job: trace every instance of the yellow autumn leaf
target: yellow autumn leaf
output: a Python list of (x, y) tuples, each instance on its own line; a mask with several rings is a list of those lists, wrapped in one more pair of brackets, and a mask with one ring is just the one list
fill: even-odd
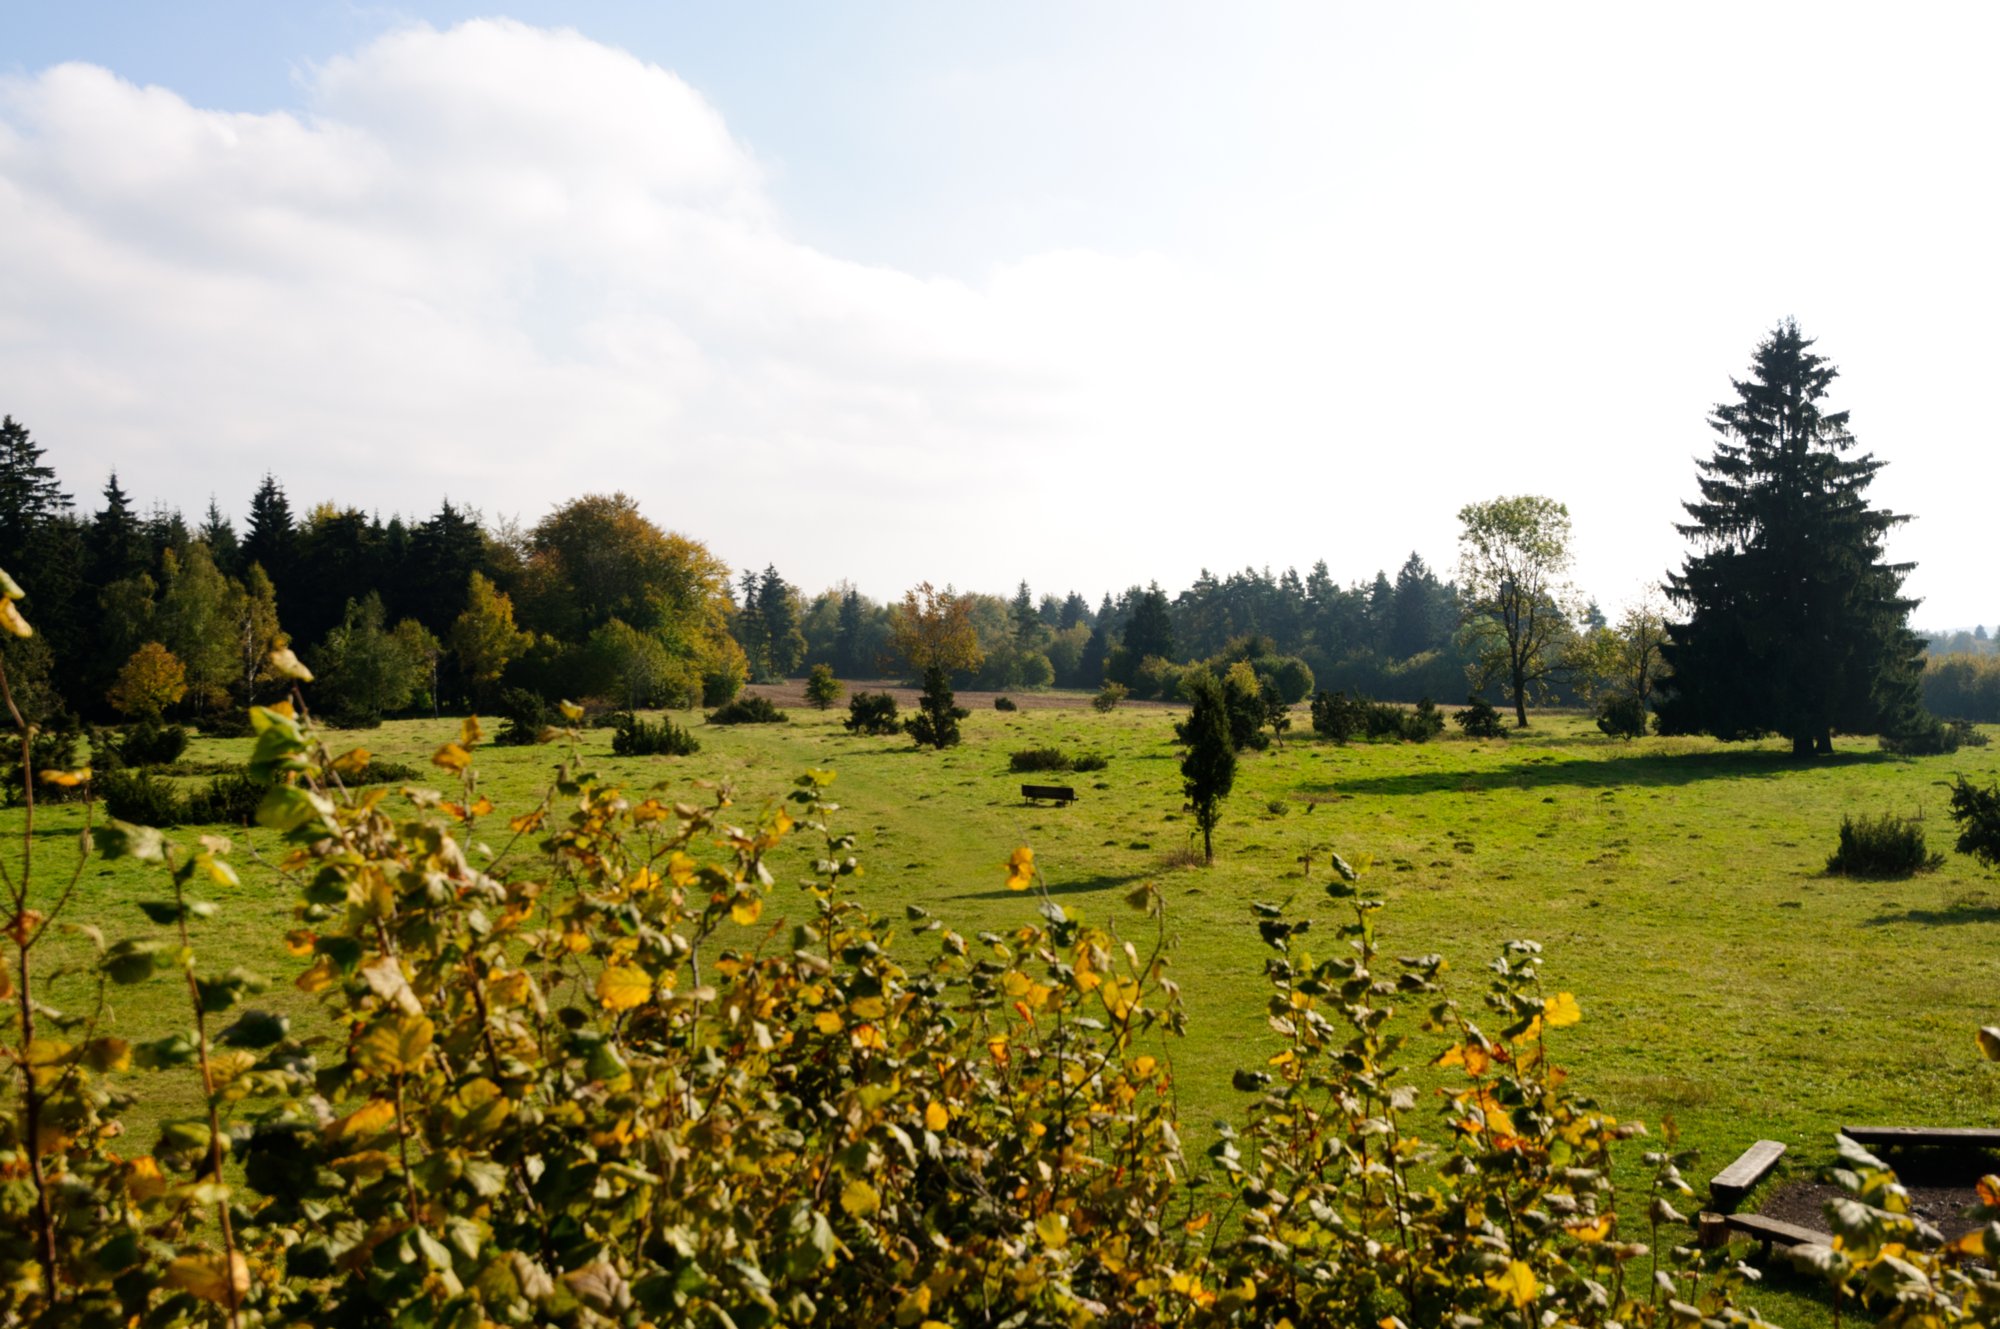
[(874, 1187), (864, 1180), (857, 1178), (845, 1184), (840, 1197), (840, 1203), (843, 1210), (853, 1217), (865, 1217), (876, 1212), (879, 1207), (879, 1196)]
[(164, 1273), (167, 1285), (185, 1290), (202, 1299), (225, 1307), (239, 1301), (250, 1291), (249, 1267), (240, 1253), (232, 1253), (226, 1262), (221, 1255), (192, 1255), (180, 1257), (172, 1261)]
[(1033, 850), (1023, 845), (1012, 852), (1008, 861), (1008, 875), (1006, 881), (1007, 888), (1016, 891), (1026, 890), (1032, 884), (1035, 873)]
[(1146, 1077), (1151, 1075), (1157, 1064), (1156, 1058), (1150, 1055), (1140, 1055), (1133, 1063), (1133, 1072), (1141, 1077)]
[(1523, 1262), (1516, 1260), (1510, 1262), (1506, 1270), (1487, 1277), (1484, 1281), (1489, 1288), (1506, 1299), (1518, 1310), (1525, 1310), (1539, 1295), (1539, 1285), (1531, 1268)]
[(1568, 992), (1562, 992), (1555, 996), (1544, 1000), (1542, 1017), (1545, 1026), (1552, 1029), (1567, 1027), (1578, 1023), (1581, 1018), (1581, 1011), (1574, 995)]
[(730, 913), (733, 921), (740, 926), (752, 926), (760, 919), (763, 907), (762, 898), (752, 895), (737, 896), (732, 904)]
[(1586, 1243), (1594, 1243), (1602, 1241), (1609, 1233), (1615, 1221), (1615, 1216), (1607, 1213), (1599, 1215), (1592, 1219), (1584, 1219), (1564, 1224), (1565, 1230)]
[(461, 773), (470, 765), (471, 757), (467, 750), (455, 741), (441, 746), (434, 754), (431, 760), (434, 764), (455, 774)]
[(430, 1047), (435, 1031), (432, 1022), (425, 1017), (398, 1013), (379, 1020), (354, 1044), (353, 1059), (364, 1071), (385, 1074), (405, 1073), (417, 1069)]
[(831, 1034), (838, 1033), (843, 1027), (843, 1020), (837, 1012), (829, 1011), (822, 1011), (814, 1019), (815, 1028), (822, 1034)]
[(90, 780), (92, 771), (88, 766), (72, 771), (45, 769), (38, 772), (38, 779), (45, 783), (65, 788), (75, 787)]
[(317, 994), (334, 986), (339, 977), (337, 968), (329, 957), (322, 955), (295, 980), (295, 986), (305, 993)]
[(323, 1131), (323, 1138), (329, 1143), (352, 1141), (382, 1133), (396, 1121), (396, 1112), (393, 1102), (376, 1098), (350, 1114), (327, 1125)]
[(564, 717), (572, 723), (582, 721), (584, 714), (583, 707), (571, 701), (564, 700), (559, 703), (559, 708)]
[(372, 761), (372, 753), (364, 747), (356, 747), (342, 754), (331, 763), (333, 770), (343, 778), (352, 778), (362, 773)]
[(647, 972), (634, 966), (612, 965), (600, 972), (595, 987), (596, 995), (607, 1010), (624, 1011), (638, 1007), (651, 997), (653, 988), (652, 978)]
[(1066, 1216), (1056, 1213), (1049, 1213), (1044, 1215), (1035, 1222), (1035, 1231), (1045, 1246), (1054, 1250), (1062, 1250), (1067, 1244), (1070, 1236), (1068, 1222)]
[(33, 635), (32, 628), (16, 607), (11, 599), (0, 599), (0, 627), (13, 636), (26, 639)]
[(1979, 1029), (1976, 1036), (1978, 1047), (1988, 1061), (2000, 1061), (2000, 1027), (1987, 1026)]
[(926, 1128), (933, 1132), (941, 1132), (947, 1128), (950, 1119), (948, 1110), (940, 1103), (933, 1101), (926, 1107), (924, 1119)]
[(870, 1020), (878, 1020), (886, 1017), (887, 1009), (884, 1000), (878, 996), (856, 998), (848, 1004), (850, 1011), (859, 1018)]
[(162, 1195), (166, 1188), (166, 1181), (155, 1159), (150, 1156), (142, 1156), (129, 1161), (125, 1168), (125, 1183), (128, 1193), (135, 1203), (143, 1204)]
[(462, 721), (459, 742), (463, 747), (468, 749), (477, 744), (482, 738), (482, 731), (478, 721), (476, 715), (469, 715)]
[(25, 597), (25, 592), (20, 586), (4, 569), (0, 569), (0, 597), (9, 600), (17, 600)]

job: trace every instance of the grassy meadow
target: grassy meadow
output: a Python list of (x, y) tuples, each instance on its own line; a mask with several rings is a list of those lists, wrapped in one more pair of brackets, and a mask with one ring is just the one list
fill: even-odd
[[(1959, 772), (1983, 782), (2000, 773), (2000, 744), (1934, 758), (1894, 758), (1850, 737), (1835, 758), (1800, 766), (1778, 747), (1679, 739), (1607, 740), (1583, 717), (1548, 714), (1508, 741), (1467, 741), (1454, 727), (1432, 744), (1326, 745), (1306, 732), (1242, 760), (1209, 869), (1174, 864), (1190, 846), (1168, 708), (1129, 705), (1098, 715), (1080, 698), (1035, 698), (1015, 713), (975, 708), (958, 749), (918, 752), (906, 740), (847, 735), (841, 708), (818, 713), (789, 698), (790, 724), (723, 728), (694, 723), (703, 751), (689, 758), (612, 758), (609, 730), (585, 731), (587, 765), (634, 788), (727, 780), (746, 804), (780, 797), (805, 767), (832, 768), (845, 826), (858, 835), (861, 897), (887, 915), (920, 903), (966, 935), (1031, 918), (1033, 899), (1003, 889), (1007, 854), (1025, 843), (1065, 909), (1126, 923), (1121, 895), (1146, 879), (1163, 887), (1192, 1030), (1176, 1058), (1184, 1117), (1195, 1127), (1233, 1109), (1230, 1069), (1262, 1061), (1264, 983), (1251, 902), (1296, 899), (1323, 925), (1343, 918), (1323, 893), (1329, 850), (1370, 866), (1362, 886), (1389, 901), (1379, 925), (1388, 954), (1445, 953), (1455, 996), (1476, 1005), (1487, 961), (1512, 937), (1543, 942), (1547, 986), (1576, 993), (1585, 1017), (1553, 1044), (1582, 1087), (1620, 1117), (1676, 1121), (1684, 1143), (1702, 1150), (1696, 1185), (1760, 1137), (1786, 1142), (1785, 1175), (1803, 1175), (1832, 1159), (1832, 1135), (1842, 1122), (1985, 1125), (2000, 1121), (2000, 1073), (1980, 1060), (1972, 1033), (1994, 1019), (2000, 967), (2000, 881), (1953, 852), (1942, 784)], [(262, 1004), (311, 1029), (311, 1004), (288, 984), (301, 965), (284, 953), (292, 890), (239, 848), (240, 887), (205, 889), (222, 911), (197, 929), (204, 970), (242, 964), (274, 980)], [(1943, 867), (1907, 880), (1871, 883), (1823, 875), (1843, 813), (1923, 812)], [(119, 936), (153, 932), (133, 903), (160, 895), (160, 882), (132, 863), (90, 863), (67, 919)], [(506, 815), (538, 800), (557, 749), (485, 747), (478, 754), (482, 788)], [(113, 991), (112, 1027), (127, 1037), (156, 1037), (190, 1024), (179, 990), (161, 982)], [(399, 721), (329, 740), (424, 768), (457, 721)], [(40, 810), (37, 879), (51, 893), (72, 860), (77, 808)], [(1082, 775), (1013, 774), (1008, 753), (1042, 745), (1108, 756), (1107, 769)], [(189, 1075), (133, 1081), (143, 1098), (132, 1128), (197, 1108)], [(1816, 1323), (1825, 1314), (1804, 1294), (1774, 1288), (1751, 1298), (1783, 1322)], [(772, 863), (779, 882), (765, 921), (781, 915), (814, 847), (802, 843)], [(1080, 801), (1066, 808), (1025, 804), (1021, 783), (1073, 783)], [(249, 740), (198, 740), (191, 762), (241, 761)], [(237, 832), (238, 841), (275, 858), (268, 832)], [(82, 991), (73, 977), (57, 982), (56, 1005)], [(19, 834), (19, 808), (0, 811), (0, 824)]]

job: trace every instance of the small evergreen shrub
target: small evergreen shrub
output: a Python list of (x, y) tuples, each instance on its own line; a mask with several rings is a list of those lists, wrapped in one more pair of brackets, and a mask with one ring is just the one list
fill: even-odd
[(1095, 753), (1084, 753), (1071, 759), (1071, 769), (1076, 772), (1083, 773), (1099, 771), (1107, 768), (1109, 759), (1106, 755)]
[(542, 741), (543, 732), (551, 727), (554, 713), (547, 700), (534, 691), (523, 688), (508, 688), (499, 697), (499, 711), (503, 722), (492, 741), (496, 746), (527, 746)]
[(918, 711), (904, 722), (905, 731), (921, 746), (929, 746), (940, 749), (960, 742), (959, 721), (969, 716), (969, 711), (956, 705), (946, 670), (933, 667), (925, 671), (923, 693), (919, 701)]
[(886, 735), (898, 733), (903, 727), (893, 695), (888, 693), (858, 692), (849, 697), (849, 717), (842, 723), (850, 732), (872, 735)]
[(1017, 704), (1009, 697), (1002, 695), (994, 698), (994, 706), (997, 711), (1012, 712), (1019, 710)]
[(830, 665), (821, 663), (813, 666), (808, 677), (805, 690), (807, 699), (815, 708), (823, 711), (829, 708), (844, 693), (844, 687), (835, 676)]
[(94, 775), (93, 783), (106, 813), (117, 820), (143, 826), (159, 827), (179, 825), (185, 821), (188, 806), (168, 780), (140, 769), (119, 768)]
[(639, 756), (652, 755), (683, 756), (692, 755), (700, 750), (700, 743), (687, 729), (676, 726), (670, 718), (664, 716), (654, 724), (629, 713), (625, 713), (617, 721), (612, 742), (612, 753), (619, 756)]
[(1984, 746), (1988, 740), (1969, 721), (1962, 719), (1941, 720), (1926, 715), (1903, 733), (1880, 736), (1880, 749), (1885, 752), (1907, 756), (1944, 755), (1956, 752), (1962, 747)]
[(1960, 831), (1955, 847), (1959, 852), (1969, 854), (1989, 868), (2000, 867), (2000, 783), (1990, 784), (1984, 789), (1974, 785), (1961, 775), (1956, 778), (1950, 800), (1950, 811)]
[(1643, 702), (1634, 694), (1622, 693), (1605, 698), (1596, 708), (1596, 723), (1601, 732), (1611, 737), (1621, 738), (1630, 741), (1644, 736), (1647, 724), (1647, 713)]
[(1883, 814), (1875, 817), (1843, 818), (1837, 851), (1827, 859), (1827, 873), (1870, 879), (1900, 878), (1942, 866), (1943, 855), (1927, 852), (1921, 818)]
[(371, 759), (359, 769), (341, 774), (342, 782), (350, 788), (368, 785), (417, 782), (426, 778), (426, 773), (404, 763)]
[(1470, 695), (1465, 709), (1455, 712), (1451, 719), (1463, 730), (1467, 737), (1477, 739), (1506, 739), (1507, 733), (1499, 712), (1485, 699)]
[(706, 716), (706, 723), (721, 725), (778, 723), (788, 722), (788, 715), (779, 709), (766, 697), (756, 694), (744, 694)]
[(1414, 710), (1401, 714), (1401, 736), (1413, 743), (1425, 743), (1441, 734), (1445, 723), (1444, 717), (1430, 698), (1422, 697)]
[(267, 782), (256, 780), (243, 770), (215, 777), (205, 786), (192, 791), (185, 797), (180, 824), (206, 825), (211, 824), (246, 825), (252, 822), (270, 786)]
[(1092, 707), (1100, 713), (1108, 713), (1115, 709), (1119, 703), (1127, 697), (1129, 691), (1123, 684), (1115, 682), (1107, 682), (1103, 687), (1092, 699)]
[[(71, 771), (86, 764), (78, 759), (79, 734), (73, 729), (39, 733), (33, 738), (31, 751), (32, 767), (37, 774), (37, 784), (34, 792), (36, 804), (80, 801), (89, 796), (89, 786), (82, 782), (72, 785), (55, 784), (40, 778), (39, 773), (46, 771)], [(9, 803), (20, 803), (24, 797), (24, 781), (18, 741), (7, 735), (0, 742), (0, 793)]]
[(1017, 773), (1044, 771), (1067, 771), (1073, 769), (1072, 759), (1060, 749), (1053, 746), (1016, 751), (1010, 754), (1010, 770)]
[(1350, 741), (1362, 728), (1364, 704), (1358, 698), (1350, 699), (1343, 690), (1330, 693), (1321, 690), (1314, 698), (1311, 709), (1312, 726), (1315, 732), (1343, 745)]
[(1374, 702), (1364, 699), (1357, 699), (1363, 732), (1369, 740), (1387, 739), (1400, 740), (1406, 737), (1406, 714), (1401, 708), (1389, 703)]
[(186, 750), (189, 740), (188, 731), (180, 725), (163, 723), (156, 719), (145, 719), (129, 728), (117, 745), (123, 765), (137, 767), (165, 765), (178, 760)]

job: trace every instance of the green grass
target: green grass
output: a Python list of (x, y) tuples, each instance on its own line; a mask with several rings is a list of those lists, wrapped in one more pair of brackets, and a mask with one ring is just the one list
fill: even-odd
[[(1833, 1134), (1843, 1122), (1984, 1125), (2000, 1120), (2000, 1075), (1980, 1061), (1973, 1039), (2000, 976), (2000, 883), (1956, 853), (1936, 873), (1869, 883), (1822, 875), (1844, 814), (1925, 812), (1932, 848), (1950, 849), (1943, 782), (1960, 772), (1984, 783), (2000, 771), (2000, 745), (1934, 758), (1892, 758), (1853, 738), (1838, 757), (1800, 766), (1776, 745), (1722, 745), (1696, 740), (1607, 741), (1584, 718), (1542, 715), (1523, 737), (1338, 748), (1295, 736), (1282, 750), (1244, 756), (1211, 869), (1167, 866), (1189, 843), (1168, 709), (1125, 707), (1106, 716), (1078, 707), (973, 712), (963, 746), (940, 753), (843, 732), (838, 713), (793, 708), (789, 725), (694, 726), (704, 748), (693, 758), (612, 758), (609, 729), (585, 734), (588, 765), (633, 787), (727, 780), (748, 803), (779, 797), (804, 767), (829, 768), (864, 865), (861, 896), (885, 914), (918, 902), (964, 933), (1021, 923), (1034, 905), (1002, 887), (1008, 852), (1026, 843), (1060, 903), (1091, 918), (1117, 918), (1122, 893), (1149, 879), (1164, 889), (1192, 1031), (1178, 1059), (1184, 1116), (1198, 1124), (1235, 1110), (1227, 1076), (1264, 1040), (1262, 958), (1249, 903), (1292, 897), (1328, 925), (1340, 912), (1323, 894), (1328, 851), (1373, 862), (1363, 884), (1390, 902), (1380, 926), (1388, 954), (1445, 953), (1462, 1000), (1477, 1002), (1484, 964), (1512, 937), (1545, 944), (1545, 981), (1580, 998), (1585, 1021), (1560, 1035), (1556, 1055), (1611, 1112), (1656, 1124), (1671, 1115), (1685, 1144), (1703, 1151), (1697, 1184), (1760, 1137), (1787, 1142), (1786, 1175), (1802, 1175), (1831, 1160)], [(218, 968), (243, 963), (275, 980), (263, 1004), (310, 1022), (311, 1005), (288, 985), (300, 965), (283, 953), (292, 891), (239, 853), (243, 886), (208, 892), (224, 909), (197, 942)], [(160, 894), (156, 882), (130, 864), (90, 863), (70, 919), (117, 936), (151, 932), (132, 902)], [(1106, 770), (1064, 777), (1081, 797), (1069, 808), (1025, 805), (1007, 754), (1041, 745), (1108, 754)], [(487, 748), (480, 752), (481, 785), (505, 814), (537, 800), (558, 750)], [(169, 987), (115, 990), (114, 1027), (129, 1037), (157, 1036), (190, 1023)], [(456, 723), (407, 721), (332, 740), (422, 767)], [(52, 890), (80, 813), (53, 807), (39, 820), (37, 879)], [(147, 1094), (132, 1129), (149, 1140), (151, 1120), (196, 1110), (185, 1076), (135, 1083)], [(1825, 1312), (1807, 1295), (1767, 1288), (1753, 1299), (1786, 1323), (1819, 1323)], [(774, 863), (780, 885), (766, 920), (785, 913), (790, 882), (806, 874), (809, 845)], [(240, 760), (248, 741), (200, 740), (187, 761)], [(269, 834), (236, 832), (239, 842), (275, 857)], [(81, 991), (73, 978), (57, 983), (58, 1004)], [(7, 809), (0, 826), (18, 832), (21, 811)]]

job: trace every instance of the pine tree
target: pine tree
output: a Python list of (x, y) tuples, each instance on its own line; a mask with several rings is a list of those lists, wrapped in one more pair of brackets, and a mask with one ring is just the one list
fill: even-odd
[(1871, 508), (1862, 495), (1884, 463), (1869, 454), (1846, 456), (1855, 446), (1846, 411), (1826, 412), (1820, 406), (1838, 372), (1788, 320), (1756, 349), (1749, 379), (1731, 381), (1738, 400), (1716, 405), (1709, 422), (1719, 438), (1713, 458), (1699, 464), (1700, 500), (1683, 505), (1692, 521), (1677, 528), (1698, 546), (1667, 584), (1668, 594), (1686, 618), (1670, 625), (1665, 657), (1674, 674), (1664, 685), (1659, 717), (1664, 732), (1707, 732), (1729, 741), (1774, 732), (1791, 738), (1795, 755), (1830, 752), (1833, 731), (1899, 733), (1918, 715), (1922, 644), (1905, 622), (1915, 602), (1900, 593), (1912, 565), (1884, 562), (1883, 540), (1908, 517)]
[(1156, 582), (1136, 599), (1130, 619), (1125, 625), (1121, 643), (1135, 668), (1147, 658), (1157, 657), (1171, 661), (1175, 658), (1175, 636), (1167, 598)]
[(290, 592), (289, 581), (295, 564), (296, 530), (289, 503), (282, 488), (273, 476), (266, 474), (253, 496), (242, 545), (242, 557), (246, 563), (260, 563), (275, 587), (284, 592)]
[(790, 678), (802, 666), (807, 644), (799, 625), (799, 591), (784, 581), (773, 566), (767, 565), (758, 586), (757, 611), (763, 622), (763, 635), (766, 658), (771, 675), (780, 678)]
[(34, 443), (28, 430), (10, 416), (0, 417), (0, 567), (25, 580), (30, 578), (25, 557), (35, 529), (69, 512), (72, 502), (57, 482), (53, 469), (40, 461), (44, 450)]
[(1185, 676), (1182, 686), (1190, 701), (1189, 716), (1176, 724), (1177, 739), (1188, 748), (1180, 764), (1186, 798), (1202, 835), (1204, 864), (1212, 864), (1212, 833), (1220, 818), (1222, 802), (1232, 790), (1237, 763), (1236, 746), (1232, 739), (1227, 699), (1222, 685), (1206, 667), (1196, 667)]
[(237, 575), (240, 570), (240, 545), (232, 520), (222, 511), (212, 495), (203, 519), (196, 533), (197, 538), (207, 544), (216, 568), (228, 575)]
[(147, 572), (151, 564), (149, 542), (127, 494), (122, 488), (114, 470), (103, 491), (104, 507), (93, 516), (88, 536), (88, 581), (101, 590), (115, 583)]
[(864, 608), (859, 591), (850, 585), (843, 593), (840, 605), (834, 651), (838, 670), (841, 676), (849, 678), (861, 677), (868, 673), (869, 662), (863, 659), (862, 633), (864, 626)]

